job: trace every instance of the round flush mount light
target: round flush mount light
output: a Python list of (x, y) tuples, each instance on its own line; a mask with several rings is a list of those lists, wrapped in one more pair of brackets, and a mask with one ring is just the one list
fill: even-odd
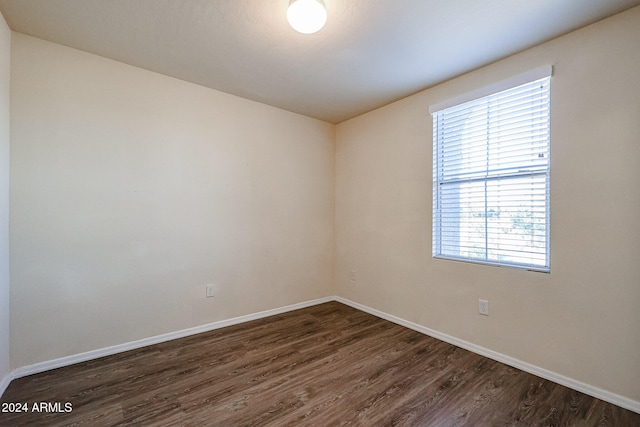
[(322, 0), (291, 0), (287, 12), (287, 19), (291, 26), (297, 31), (304, 34), (311, 34), (317, 32), (325, 25), (327, 18), (327, 13), (324, 4)]

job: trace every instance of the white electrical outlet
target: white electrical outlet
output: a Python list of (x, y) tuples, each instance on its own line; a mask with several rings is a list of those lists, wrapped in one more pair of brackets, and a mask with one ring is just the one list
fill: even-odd
[(352, 270), (354, 269), (350, 270), (349, 278), (351, 283), (354, 284), (356, 283), (356, 270)]
[(207, 284), (206, 287), (206, 296), (207, 298), (212, 297), (215, 295), (215, 286), (212, 284)]
[(488, 300), (480, 300), (482, 299), (478, 300), (479, 305), (479, 314), (486, 315), (488, 316), (489, 314), (489, 304)]

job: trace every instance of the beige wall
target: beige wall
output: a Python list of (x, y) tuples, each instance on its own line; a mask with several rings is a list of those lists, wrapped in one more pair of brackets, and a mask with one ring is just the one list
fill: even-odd
[[(11, 367), (18, 367), (330, 295), (333, 276), (334, 126), (326, 123), (19, 34), (14, 34), (12, 47), (11, 158)], [(217, 285), (216, 298), (204, 298), (206, 282)]]
[(3, 17), (0, 13), (0, 383), (9, 371), (10, 345), (10, 338), (9, 326), (10, 316), (9, 309), (10, 305), (9, 272), (9, 161), (10, 113), (10, 61), (11, 33)]
[[(640, 144), (640, 7), (491, 65), (339, 125), (336, 134), (336, 284), (338, 294), (359, 303), (616, 394), (640, 402)], [(551, 92), (551, 274), (431, 259), (432, 131), (429, 105), (546, 64), (554, 64)], [(478, 316), (478, 298), (490, 300), (490, 317)], [(349, 281), (350, 270), (356, 270), (356, 283)]]

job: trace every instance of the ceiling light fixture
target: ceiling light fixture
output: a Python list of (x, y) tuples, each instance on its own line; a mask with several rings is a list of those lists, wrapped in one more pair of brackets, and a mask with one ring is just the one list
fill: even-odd
[(304, 34), (312, 34), (322, 29), (326, 22), (327, 18), (327, 13), (324, 4), (322, 0), (291, 0), (287, 12), (287, 18), (291, 26), (297, 31)]

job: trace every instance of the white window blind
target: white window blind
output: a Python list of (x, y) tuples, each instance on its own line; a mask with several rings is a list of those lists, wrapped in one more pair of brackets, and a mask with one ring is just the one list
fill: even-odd
[(437, 257), (549, 271), (549, 76), (509, 89), (433, 112), (433, 256)]

